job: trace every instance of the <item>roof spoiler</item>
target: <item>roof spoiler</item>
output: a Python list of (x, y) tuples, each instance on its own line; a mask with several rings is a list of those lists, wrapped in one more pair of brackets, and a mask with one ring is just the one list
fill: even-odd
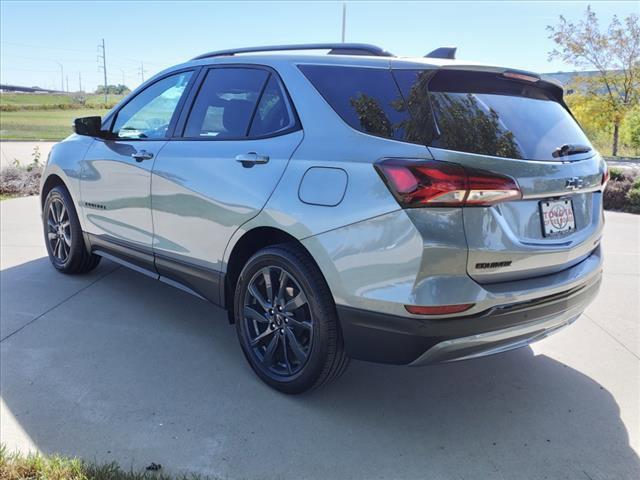
[(458, 47), (439, 47), (429, 53), (425, 55), (425, 58), (430, 58), (451, 59), (451, 60), (455, 59), (455, 55)]

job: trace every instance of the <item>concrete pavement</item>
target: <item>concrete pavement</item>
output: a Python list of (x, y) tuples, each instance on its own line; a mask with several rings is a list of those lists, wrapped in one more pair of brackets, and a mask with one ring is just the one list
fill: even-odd
[(338, 382), (323, 390), (299, 397), (285, 397), (262, 384), (247, 366), (223, 311), (180, 291), (105, 261), (89, 276), (69, 277), (56, 273), (48, 262), (40, 233), (37, 198), (7, 200), (0, 203), (1, 224), (0, 441), (10, 448), (60, 453), (140, 468), (156, 461), (168, 472), (195, 472), (223, 478), (414, 479), (546, 478), (629, 479), (640, 476), (640, 307), (640, 216), (607, 212), (604, 283), (598, 299), (574, 325), (532, 347), (474, 361), (423, 368), (394, 367), (355, 362)]
[(12, 165), (16, 159), (22, 167), (28, 165), (33, 161), (34, 150), (37, 146), (40, 154), (40, 163), (44, 165), (51, 149), (58, 142), (42, 141), (0, 141), (0, 169)]

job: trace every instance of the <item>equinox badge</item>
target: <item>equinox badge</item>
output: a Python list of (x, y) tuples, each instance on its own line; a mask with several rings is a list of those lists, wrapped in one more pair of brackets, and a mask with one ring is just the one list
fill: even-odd
[(507, 267), (511, 266), (512, 262), (513, 261), (498, 261), (496, 262), (488, 262), (476, 263), (475, 268), (478, 269), (490, 269), (494, 268)]

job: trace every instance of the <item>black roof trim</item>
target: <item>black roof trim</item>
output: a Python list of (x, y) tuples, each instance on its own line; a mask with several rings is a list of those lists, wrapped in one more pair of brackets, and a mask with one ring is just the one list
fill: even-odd
[(358, 43), (317, 43), (315, 44), (296, 44), (240, 48), (216, 51), (211, 52), (200, 55), (191, 60), (195, 60), (223, 56), (232, 56), (236, 54), (247, 53), (284, 51), (293, 50), (329, 50), (329, 54), (340, 55), (364, 55), (384, 57), (393, 57), (394, 55), (375, 45)]

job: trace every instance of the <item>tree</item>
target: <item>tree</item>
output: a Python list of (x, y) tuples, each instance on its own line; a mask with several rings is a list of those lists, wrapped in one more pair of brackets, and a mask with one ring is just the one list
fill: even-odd
[(358, 114), (359, 120), (363, 130), (369, 133), (386, 137), (393, 138), (394, 134), (394, 126), (385, 113), (383, 108), (379, 104), (377, 100), (361, 92), (358, 97), (350, 100), (352, 106)]
[[(119, 84), (117, 85), (107, 85), (106, 90), (106, 94), (114, 94), (119, 95), (129, 93), (130, 89), (124, 85)], [(105, 94), (105, 85), (99, 85), (94, 93), (99, 94)]]
[(470, 93), (464, 94), (433, 92), (431, 96), (432, 105), (437, 114), (441, 134), (438, 138), (436, 145), (441, 145), (448, 149), (479, 154), (512, 158), (523, 158), (523, 154), (516, 142), (513, 133), (502, 126), (498, 115), (495, 110), (481, 106), (476, 96)]
[(635, 107), (632, 111), (627, 114), (622, 124), (622, 136), (628, 145), (634, 149), (636, 156), (640, 150), (640, 107)]
[(612, 154), (617, 156), (621, 122), (627, 112), (639, 102), (640, 92), (640, 24), (637, 14), (631, 14), (622, 21), (616, 15), (606, 31), (601, 32), (596, 14), (589, 5), (584, 19), (575, 24), (560, 15), (558, 25), (546, 27), (550, 37), (557, 45), (549, 54), (549, 60), (557, 58), (578, 68), (596, 68), (598, 75), (583, 79), (584, 89), (588, 96), (603, 96), (606, 108), (605, 112), (612, 129)]

